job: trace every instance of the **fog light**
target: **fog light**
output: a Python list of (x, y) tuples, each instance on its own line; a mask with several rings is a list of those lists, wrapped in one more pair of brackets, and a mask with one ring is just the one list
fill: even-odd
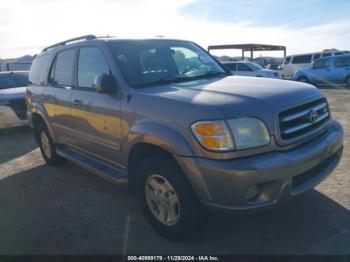
[(255, 200), (258, 196), (258, 189), (257, 185), (253, 185), (253, 186), (248, 187), (245, 192), (244, 197), (245, 200), (247, 201), (251, 201)]

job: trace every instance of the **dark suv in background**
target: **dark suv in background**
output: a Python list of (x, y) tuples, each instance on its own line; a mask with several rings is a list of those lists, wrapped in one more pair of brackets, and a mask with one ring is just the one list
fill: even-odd
[(27, 98), (29, 118), (44, 159), (50, 165), (59, 165), (68, 159), (114, 182), (128, 181), (130, 191), (136, 193), (142, 212), (153, 227), (162, 235), (173, 240), (184, 240), (196, 233), (203, 224), (203, 209), (242, 211), (274, 206), (313, 188), (329, 175), (337, 165), (341, 157), (343, 145), (343, 131), (341, 126), (332, 119), (327, 100), (319, 90), (308, 84), (272, 79), (232, 76), (202, 48), (192, 42), (167, 39), (144, 39), (138, 40), (106, 38), (100, 38), (90, 35), (63, 42), (47, 48), (37, 55), (31, 68)]

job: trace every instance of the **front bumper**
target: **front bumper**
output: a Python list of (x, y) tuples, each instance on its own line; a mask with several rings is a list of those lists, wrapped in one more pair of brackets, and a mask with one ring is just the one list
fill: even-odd
[(28, 125), (28, 121), (19, 119), (18, 117), (11, 107), (5, 106), (0, 106), (0, 129), (4, 129), (5, 128), (21, 126)]
[[(335, 169), (341, 158), (343, 146), (343, 129), (337, 122), (333, 121), (327, 131), (315, 139), (306, 143), (303, 145), (288, 151), (277, 151), (244, 158), (229, 160), (213, 160), (198, 158), (192, 158), (182, 157), (177, 159), (183, 168), (194, 190), (204, 206), (211, 208), (231, 210), (243, 210), (256, 209), (279, 204), (299, 194), (315, 187), (320, 183)], [(259, 194), (257, 198), (252, 201), (246, 201), (244, 197), (246, 190), (253, 185), (257, 185)]]

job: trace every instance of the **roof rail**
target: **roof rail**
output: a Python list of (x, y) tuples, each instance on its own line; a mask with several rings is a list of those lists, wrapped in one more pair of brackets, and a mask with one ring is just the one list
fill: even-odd
[(46, 51), (53, 48), (66, 45), (68, 43), (77, 41), (82, 40), (89, 40), (96, 39), (96, 36), (94, 35), (85, 35), (83, 36), (82, 36), (66, 40), (55, 44), (50, 46), (43, 49), (42, 52)]

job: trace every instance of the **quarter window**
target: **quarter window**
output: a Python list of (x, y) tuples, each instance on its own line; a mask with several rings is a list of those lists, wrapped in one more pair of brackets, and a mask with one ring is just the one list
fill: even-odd
[(291, 57), (289, 56), (285, 58), (284, 64), (289, 64), (291, 60)]
[(35, 84), (38, 85), (44, 83), (42, 82), (46, 82), (45, 79), (45, 75), (47, 79), (47, 73), (45, 74), (46, 70), (49, 56), (47, 55), (43, 55), (38, 57), (37, 57), (32, 63), (29, 75), (29, 80), (31, 84)]
[(63, 51), (59, 53), (58, 54), (56, 59), (53, 65), (52, 70), (50, 76), (50, 82), (56, 85), (61, 86), (73, 86), (73, 81), (74, 61), (76, 49), (69, 49), (69, 50)]
[(85, 47), (80, 49), (78, 65), (78, 87), (83, 88), (93, 88), (94, 79), (97, 75), (104, 74), (109, 74), (110, 72), (109, 67), (102, 52), (98, 48), (92, 47)]
[(300, 56), (294, 56), (292, 62), (292, 64), (300, 64), (311, 63), (312, 55), (302, 55)]
[(343, 57), (337, 57), (335, 60), (335, 66), (338, 67), (349, 67), (350, 65), (350, 56), (347, 56)]

